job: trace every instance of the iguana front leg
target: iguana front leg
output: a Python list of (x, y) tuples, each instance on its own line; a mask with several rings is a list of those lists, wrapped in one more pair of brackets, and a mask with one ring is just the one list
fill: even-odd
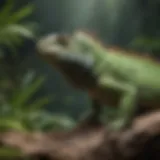
[(104, 76), (99, 79), (99, 85), (104, 88), (109, 89), (107, 88), (114, 89), (116, 91), (120, 92), (121, 94), (120, 100), (118, 108), (118, 114), (116, 120), (116, 121), (111, 124), (111, 127), (113, 127), (113, 129), (121, 129), (127, 126), (127, 124), (130, 124), (136, 111), (137, 107), (136, 105), (137, 91), (136, 87), (134, 85), (128, 84), (124, 82), (119, 82), (111, 77), (112, 76)]

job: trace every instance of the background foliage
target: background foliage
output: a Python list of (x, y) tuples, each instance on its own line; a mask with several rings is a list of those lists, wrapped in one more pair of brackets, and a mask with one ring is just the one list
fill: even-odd
[(45, 79), (43, 76), (37, 76), (34, 70), (27, 70), (25, 67), (25, 62), (20, 59), (19, 57), (21, 53), (18, 54), (17, 47), (24, 44), (26, 38), (32, 39), (36, 39), (37, 24), (35, 23), (26, 21), (25, 19), (32, 14), (34, 7), (30, 4), (24, 7), (14, 11), (14, 1), (9, 0), (3, 7), (0, 12), (0, 51), (1, 55), (0, 64), (0, 123), (0, 130), (2, 131), (10, 129), (23, 130), (43, 130), (45, 131), (51, 129), (64, 129), (72, 127), (74, 124), (73, 120), (64, 115), (54, 115), (48, 112), (44, 109), (45, 105), (49, 103), (52, 97), (41, 97), (35, 98), (34, 96), (39, 90), (43, 84)]

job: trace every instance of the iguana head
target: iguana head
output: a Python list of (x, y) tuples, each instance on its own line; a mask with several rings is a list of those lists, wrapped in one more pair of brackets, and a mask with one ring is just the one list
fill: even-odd
[(90, 65), (92, 65), (94, 60), (93, 56), (96, 49), (97, 44), (93, 38), (88, 33), (80, 31), (77, 31), (72, 34), (73, 35), (59, 34), (51, 34), (40, 39), (37, 43), (37, 50), (40, 56), (47, 60), (49, 62), (53, 64), (53, 63), (57, 63), (63, 61), (75, 61), (78, 63), (82, 63), (87, 66)]
[(94, 63), (94, 59), (93, 54), (94, 52), (95, 42), (91, 36), (90, 35), (84, 32), (79, 31), (75, 32), (71, 35), (63, 34), (51, 34), (40, 39), (37, 43), (36, 48), (38, 52), (38, 54), (50, 64), (58, 69), (76, 85), (82, 88), (84, 87), (93, 85), (92, 83), (93, 81), (95, 85), (95, 76), (92, 71), (92, 70)]

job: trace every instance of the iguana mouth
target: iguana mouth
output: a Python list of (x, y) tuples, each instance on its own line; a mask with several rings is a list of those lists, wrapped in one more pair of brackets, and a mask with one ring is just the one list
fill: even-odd
[(53, 57), (55, 58), (59, 56), (63, 53), (65, 53), (67, 48), (69, 45), (69, 41), (70, 39), (68, 35), (62, 34), (58, 35), (60, 34), (50, 34), (52, 35), (45, 36), (40, 39), (37, 43), (36, 46), (36, 50), (40, 56), (43, 56), (43, 58), (48, 56), (52, 56), (53, 59)]

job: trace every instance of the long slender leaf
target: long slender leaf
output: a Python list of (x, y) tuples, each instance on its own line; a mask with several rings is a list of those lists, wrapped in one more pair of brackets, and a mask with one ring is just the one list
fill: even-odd
[(23, 108), (27, 108), (27, 111), (29, 109), (33, 111), (36, 110), (37, 110), (41, 108), (45, 105), (47, 105), (50, 101), (51, 100), (47, 97), (43, 97), (43, 98), (38, 99), (33, 102), (29, 105), (28, 105), (25, 107)]
[(44, 79), (45, 78), (41, 77), (37, 79), (31, 84), (31, 85), (24, 89), (18, 91), (20, 92), (14, 97), (13, 98), (12, 102), (11, 102), (14, 107), (22, 108), (20, 107), (25, 106), (26, 102), (34, 95), (41, 86), (44, 81)]
[(7, 117), (5, 118), (1, 118), (0, 123), (0, 131), (4, 131), (9, 129), (13, 129), (19, 131), (26, 131), (26, 129), (24, 125), (18, 120), (20, 119), (13, 118), (15, 119)]
[(24, 38), (32, 38), (32, 40), (35, 36), (33, 32), (35, 27), (35, 23), (33, 24), (31, 23), (27, 24), (28, 23), (23, 24), (19, 23), (26, 18), (33, 12), (34, 6), (31, 4), (28, 5), (18, 10), (13, 12), (14, 5), (13, 0), (8, 0), (3, 9), (1, 10), (0, 15), (0, 45), (4, 45), (13, 51), (16, 51), (16, 47), (22, 44)]
[(32, 14), (34, 7), (34, 5), (32, 4), (30, 4), (13, 13), (12, 16), (10, 16), (8, 20), (8, 24), (11, 24), (18, 23), (22, 20), (23, 20), (27, 17)]
[(22, 37), (29, 38), (33, 38), (34, 36), (34, 34), (32, 30), (30, 29), (33, 29), (29, 26), (25, 26), (18, 24), (15, 24), (11, 25), (7, 26), (9, 27), (4, 28), (1, 30), (0, 31), (0, 44), (6, 44), (7, 40), (8, 41), (11, 43), (15, 44), (15, 40), (17, 41), (18, 38)]
[(7, 19), (11, 14), (11, 12), (14, 6), (13, 4), (14, 4), (13, 0), (7, 0), (7, 1), (3, 8), (1, 9), (0, 14), (0, 27), (6, 25), (8, 19)]

